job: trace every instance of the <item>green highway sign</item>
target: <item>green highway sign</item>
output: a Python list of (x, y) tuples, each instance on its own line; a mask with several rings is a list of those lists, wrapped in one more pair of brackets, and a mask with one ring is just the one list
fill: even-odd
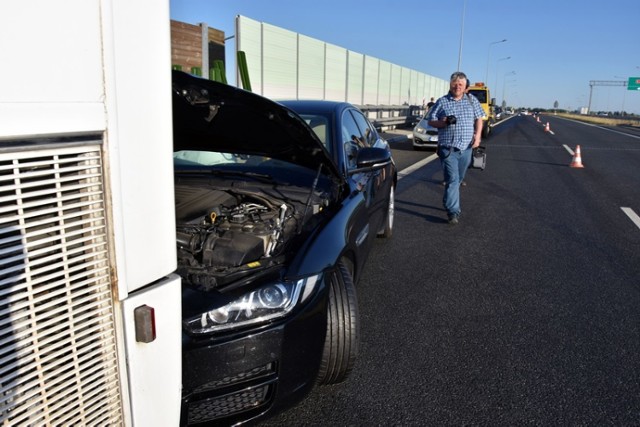
[(629, 76), (627, 89), (630, 90), (640, 90), (640, 77), (630, 77)]

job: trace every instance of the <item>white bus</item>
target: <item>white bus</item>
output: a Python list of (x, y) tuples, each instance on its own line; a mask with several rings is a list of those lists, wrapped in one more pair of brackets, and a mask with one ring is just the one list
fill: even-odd
[(176, 268), (175, 223), (172, 160), (172, 133), (169, 1), (151, 0), (13, 0), (0, 2), (0, 237), (0, 426), (179, 425), (180, 413), (181, 371), (181, 313), (180, 278), (173, 273)]

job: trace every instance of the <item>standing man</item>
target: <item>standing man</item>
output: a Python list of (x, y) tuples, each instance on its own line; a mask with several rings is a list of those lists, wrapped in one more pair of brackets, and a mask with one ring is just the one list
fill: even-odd
[(461, 72), (456, 72), (451, 75), (449, 93), (437, 100), (429, 115), (429, 124), (438, 129), (438, 147), (437, 151), (443, 168), (445, 187), (443, 198), (443, 205), (447, 212), (449, 224), (458, 224), (460, 213), (460, 187), (471, 161), (473, 148), (480, 146), (484, 112), (479, 102), (475, 97), (465, 93), (469, 83), (465, 74)]

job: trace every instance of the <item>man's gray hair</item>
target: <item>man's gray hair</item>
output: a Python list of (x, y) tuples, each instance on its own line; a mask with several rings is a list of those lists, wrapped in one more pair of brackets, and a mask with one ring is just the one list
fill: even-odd
[(452, 82), (456, 80), (465, 79), (463, 80), (468, 80), (466, 75), (462, 72), (457, 71), (452, 74), (450, 78), (450, 82)]

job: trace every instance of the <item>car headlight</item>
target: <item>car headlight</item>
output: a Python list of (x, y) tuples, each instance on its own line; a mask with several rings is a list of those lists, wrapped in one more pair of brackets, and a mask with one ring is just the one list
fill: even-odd
[(320, 275), (315, 275), (293, 282), (280, 282), (267, 285), (243, 295), (237, 299), (222, 306), (197, 315), (183, 321), (183, 325), (188, 332), (194, 334), (208, 334), (241, 327), (263, 323), (287, 315), (298, 305), (307, 301), (320, 281)]
[(426, 132), (425, 128), (421, 127), (420, 128), (419, 126), (414, 129), (416, 133), (423, 134), (427, 133)]

